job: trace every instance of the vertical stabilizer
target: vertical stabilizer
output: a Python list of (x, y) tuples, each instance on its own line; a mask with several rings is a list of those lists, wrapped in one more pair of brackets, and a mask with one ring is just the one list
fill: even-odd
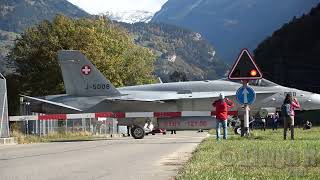
[(115, 96), (120, 95), (119, 91), (111, 84), (109, 80), (106, 79), (103, 75), (80, 51), (72, 50), (59, 50), (58, 53), (58, 57), (61, 68), (63, 78), (66, 91), (66, 93), (70, 95), (81, 96)]

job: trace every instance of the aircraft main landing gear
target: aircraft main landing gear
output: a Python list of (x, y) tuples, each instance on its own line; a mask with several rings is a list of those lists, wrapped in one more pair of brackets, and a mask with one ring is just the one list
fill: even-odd
[(138, 139), (142, 139), (144, 137), (145, 133), (144, 129), (138, 126), (134, 126), (131, 130), (131, 134), (133, 138)]

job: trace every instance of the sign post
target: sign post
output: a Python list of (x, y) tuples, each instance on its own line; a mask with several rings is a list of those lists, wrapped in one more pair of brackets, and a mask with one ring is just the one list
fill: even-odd
[(237, 91), (236, 95), (238, 103), (245, 106), (244, 107), (245, 112), (244, 117), (243, 128), (241, 128), (241, 136), (247, 135), (250, 133), (249, 130), (249, 118), (250, 114), (249, 112), (250, 108), (249, 105), (253, 104), (255, 100), (255, 93), (253, 89), (254, 88), (249, 87), (248, 84), (250, 80), (255, 80), (260, 79), (262, 78), (262, 74), (252, 57), (247, 49), (243, 49), (240, 54), (237, 60), (229, 73), (228, 78), (231, 80), (241, 80), (242, 82), (242, 87), (240, 87)]
[[(248, 100), (246, 99), (245, 98), (248, 94), (247, 93), (248, 93), (247, 89), (248, 85), (248, 81), (243, 81), (243, 87), (245, 91), (242, 91), (246, 94), (244, 94), (244, 100), (245, 99), (244, 102), (245, 103), (244, 106), (245, 110), (244, 119), (244, 124), (243, 128), (244, 127), (241, 131), (241, 134), (242, 138), (245, 134), (249, 134), (250, 133), (249, 128), (249, 109)], [(247, 102), (245, 101), (247, 100)]]

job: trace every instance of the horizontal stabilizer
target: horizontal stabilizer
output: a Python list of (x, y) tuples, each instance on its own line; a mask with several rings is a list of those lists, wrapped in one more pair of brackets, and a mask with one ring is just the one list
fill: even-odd
[(77, 111), (81, 112), (83, 111), (79, 109), (71, 106), (66, 105), (62, 103), (58, 103), (56, 102), (50, 101), (43, 99), (32, 97), (24, 95), (19, 95), (28, 99), (29, 99), (42, 102), (45, 103), (50, 104), (52, 105), (61, 107), (66, 108), (68, 109)]

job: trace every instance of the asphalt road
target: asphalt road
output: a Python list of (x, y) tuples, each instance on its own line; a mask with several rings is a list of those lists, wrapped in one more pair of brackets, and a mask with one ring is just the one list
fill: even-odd
[(203, 138), (206, 137), (206, 133), (201, 133), (184, 131), (182, 132), (178, 131), (176, 135), (169, 134), (165, 135), (146, 136), (145, 139), (138, 140), (128, 137), (109, 140), (74, 142), (70, 142), (38, 144), (20, 145), (0, 146), (0, 180), (74, 180), (107, 180), (116, 179), (153, 180), (172, 179), (176, 175), (178, 170), (191, 155), (190, 154)]

